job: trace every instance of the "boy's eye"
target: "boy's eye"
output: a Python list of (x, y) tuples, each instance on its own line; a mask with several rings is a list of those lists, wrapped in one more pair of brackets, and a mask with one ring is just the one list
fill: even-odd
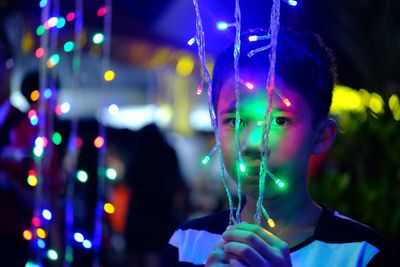
[(281, 126), (287, 125), (290, 124), (291, 121), (289, 121), (291, 120), (285, 117), (276, 117), (275, 119), (274, 117), (273, 124), (275, 124)]
[[(224, 123), (229, 125), (230, 127), (235, 128), (236, 126), (236, 118), (234, 117), (232, 118), (228, 118), (224, 120)], [(242, 128), (246, 125), (245, 124), (244, 120), (240, 119), (240, 122), (239, 127)]]

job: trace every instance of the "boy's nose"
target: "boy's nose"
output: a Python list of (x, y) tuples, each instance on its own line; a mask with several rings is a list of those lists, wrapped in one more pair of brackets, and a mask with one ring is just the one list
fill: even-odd
[(262, 147), (262, 137), (263, 127), (258, 125), (259, 124), (255, 123), (253, 124), (248, 126), (241, 134), (241, 141), (243, 148), (243, 149), (250, 148), (253, 150), (257, 149), (255, 150), (261, 151)]

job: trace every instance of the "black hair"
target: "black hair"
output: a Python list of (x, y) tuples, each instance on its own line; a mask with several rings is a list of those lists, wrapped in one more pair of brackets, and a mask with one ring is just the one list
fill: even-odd
[(1, 57), (5, 60), (12, 58), (13, 58), (13, 55), (11, 47), (10, 41), (4, 28), (3, 29), (3, 25), (1, 25), (0, 28), (0, 51)]
[[(336, 80), (336, 71), (335, 60), (332, 52), (324, 43), (319, 35), (309, 32), (297, 32), (290, 29), (281, 28), (278, 36), (278, 40), (276, 56), (275, 73), (278, 76), (289, 86), (297, 90), (304, 98), (311, 109), (314, 123), (328, 116), (332, 98), (333, 87)], [(251, 57), (246, 56), (250, 51), (269, 44), (270, 40), (262, 40), (251, 42), (247, 38), (252, 35), (263, 36), (268, 34), (267, 30), (257, 29), (253, 29), (241, 35), (241, 44), (239, 66), (240, 70), (247, 69), (258, 71), (264, 71), (267, 77), (269, 66), (269, 50), (259, 52)], [(213, 72), (212, 87), (212, 103), (215, 111), (217, 111), (217, 105), (221, 87), (226, 80), (234, 74), (234, 61), (233, 54), (234, 44), (223, 51), (217, 58)]]

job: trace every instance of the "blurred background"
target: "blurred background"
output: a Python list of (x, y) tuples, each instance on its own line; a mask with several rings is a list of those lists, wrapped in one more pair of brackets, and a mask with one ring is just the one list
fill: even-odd
[[(114, 0), (112, 4), (111, 36), (106, 34), (104, 18), (111, 10), (107, 10), (103, 1), (83, 1), (82, 13), (83, 23), (78, 39), (75, 31), (77, 1), (56, 1), (0, 0), (0, 22), (9, 39), (14, 56), (9, 97), (11, 104), (26, 115), (34, 127), (29, 112), (39, 97), (23, 92), (24, 82), (28, 74), (39, 71), (43, 53), (43, 35), (51, 32), (52, 52), (46, 67), (57, 76), (57, 94), (54, 106), (55, 113), (54, 132), (58, 138), (54, 142), (59, 164), (64, 171), (56, 206), (61, 210), (58, 217), (60, 225), (52, 236), (61, 236), (51, 243), (62, 248), (56, 253), (47, 253), (46, 266), (60, 266), (65, 259), (74, 266), (88, 266), (95, 257), (100, 257), (101, 266), (157, 266), (163, 247), (176, 226), (183, 221), (227, 208), (227, 203), (223, 187), (219, 180), (220, 169), (217, 157), (212, 157), (208, 164), (202, 164), (202, 160), (215, 144), (208, 113), (206, 92), (199, 96), (195, 93), (201, 79), (201, 70), (196, 44), (189, 46), (188, 41), (196, 34), (195, 13), (192, 1), (180, 0)], [(334, 148), (326, 154), (313, 158), (310, 167), (310, 190), (316, 200), (377, 229), (398, 249), (400, 241), (400, 22), (400, 3), (394, 0), (306, 1), (298, 0), (297, 5), (281, 4), (281, 25), (318, 32), (336, 55), (339, 78), (335, 89), (332, 113), (339, 121), (340, 131)], [(207, 68), (212, 69), (215, 56), (234, 39), (235, 29), (217, 30), (216, 25), (219, 21), (234, 22), (234, 1), (220, 1), (204, 0), (199, 3), (205, 32)], [(102, 235), (100, 256), (93, 252), (91, 242), (96, 222), (95, 209), (98, 202), (99, 154), (99, 146), (93, 143), (99, 136), (99, 121), (104, 122), (107, 147), (103, 158), (108, 180), (103, 196), (105, 216), (101, 219)], [(242, 29), (257, 27), (268, 28), (272, 1), (248, 0), (241, 1)], [(69, 200), (73, 208), (72, 255), (62, 247), (66, 240), (65, 209)], [(67, 145), (74, 125), (77, 125), (78, 153), (71, 155)], [(53, 27), (42, 23), (43, 6), (52, 2)], [(111, 38), (107, 69), (112, 70), (111, 77), (104, 76), (104, 38)], [(75, 52), (78, 47), (81, 54), (78, 74), (73, 70)], [(28, 90), (38, 90), (37, 78), (28, 82)], [(72, 193), (67, 191), (69, 179), (76, 179)], [(27, 243), (30, 236), (20, 234), (18, 238)], [(27, 217), (32, 218), (32, 208), (28, 208)], [(28, 190), (33, 191), (35, 186), (29, 183)], [(109, 82), (104, 89), (104, 78)], [(30, 175), (26, 169), (24, 179)], [(72, 165), (74, 176), (70, 177)]]

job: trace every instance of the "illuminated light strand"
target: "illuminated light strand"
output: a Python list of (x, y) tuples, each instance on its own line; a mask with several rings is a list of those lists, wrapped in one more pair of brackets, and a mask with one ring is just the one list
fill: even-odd
[(187, 43), (190, 47), (191, 46), (196, 42), (196, 36), (193, 36), (192, 38), (187, 41)]
[(248, 37), (248, 41), (252, 42), (262, 40), (266, 40), (271, 39), (271, 35), (267, 34), (268, 35), (262, 35), (260, 36), (256, 35), (252, 35)]
[(285, 105), (286, 107), (290, 107), (291, 105), (291, 103), (289, 99), (284, 96), (280, 90), (276, 87), (274, 87), (273, 91), (274, 89), (274, 91), (280, 98)]
[(295, 0), (281, 0), (290, 6), (297, 6), (298, 2)]
[(217, 21), (216, 27), (218, 30), (223, 31), (224, 31), (231, 27), (235, 27), (237, 26), (236, 22), (234, 23), (229, 23), (222, 21), (218, 22)]
[(211, 122), (219, 152), (220, 178), (223, 184), (228, 200), (230, 213), (229, 214), (229, 224), (233, 224), (235, 221), (233, 214), (234, 209), (233, 206), (232, 196), (227, 183), (224, 166), (222, 149), (221, 148), (221, 143), (219, 130), (217, 126), (215, 112), (212, 102), (212, 94), (211, 77), (206, 66), (205, 57), (205, 39), (198, 1), (197, 0), (193, 0), (196, 16), (196, 41), (198, 48), (198, 53), (202, 68), (203, 72), (203, 77), (207, 77), (208, 85), (208, 108), (210, 116)]
[[(106, 188), (105, 165), (106, 143), (106, 132), (104, 122), (105, 113), (101, 111), (98, 127), (98, 131), (99, 135), (104, 141), (101, 147), (98, 148), (97, 169), (98, 167), (96, 202), (94, 218), (93, 241), (92, 248), (93, 246), (93, 255), (92, 266), (100, 266), (100, 254), (102, 241), (104, 206), (104, 202), (103, 197), (105, 196)], [(102, 68), (104, 74), (107, 70), (109, 70), (110, 63), (112, 24), (112, 0), (105, 0), (104, 7), (107, 11), (103, 18), (104, 28), (103, 34), (104, 34), (102, 61)], [(101, 102), (104, 107), (105, 101), (105, 90), (109, 87), (110, 81), (114, 80), (115, 74), (114, 74), (112, 79), (108, 81), (104, 79), (102, 83), (101, 92)]]
[(235, 140), (236, 154), (237, 166), (236, 170), (237, 180), (237, 188), (238, 206), (236, 212), (236, 217), (235, 219), (236, 223), (240, 223), (240, 215), (242, 203), (242, 175), (246, 169), (242, 158), (240, 146), (240, 140), (239, 136), (240, 132), (240, 95), (240, 81), (241, 83), (239, 68), (239, 63), (241, 43), (240, 36), (241, 38), (241, 12), (239, 2), (239, 0), (235, 0), (235, 10), (234, 14), (235, 20), (235, 24), (234, 24), (236, 31), (234, 49), (234, 64), (235, 86), (235, 93), (236, 101), (235, 106), (236, 110), (235, 115)]
[(269, 139), (268, 137), (270, 130), (272, 119), (272, 93), (274, 88), (275, 80), (274, 82), (275, 74), (276, 52), (277, 46), (279, 29), (280, 7), (280, 0), (273, 0), (273, 3), (271, 9), (270, 26), (268, 34), (271, 36), (270, 46), (271, 46), (269, 55), (270, 63), (268, 72), (266, 90), (267, 88), (268, 102), (268, 106), (266, 110), (264, 115), (262, 137), (262, 142), (261, 157), (262, 159), (260, 168), (259, 191), (259, 196), (257, 202), (256, 208), (256, 212), (254, 216), (255, 221), (259, 226), (261, 223), (261, 219), (264, 207), (263, 204), (265, 188), (265, 180), (268, 173), (271, 173), (268, 169), (268, 143)]
[(266, 208), (262, 206), (262, 212), (265, 217), (267, 220), (267, 224), (268, 224), (270, 228), (274, 228), (276, 225), (274, 221), (269, 215), (266, 209), (264, 209)]
[[(77, 117), (73, 113), (71, 121), (71, 129), (68, 137), (67, 156), (71, 161), (68, 171), (67, 169), (68, 177), (66, 184), (65, 211), (65, 228), (64, 232), (65, 242), (64, 252), (65, 258), (64, 263), (64, 267), (69, 267), (73, 261), (74, 257), (73, 242), (73, 237), (74, 215), (73, 200), (75, 188), (75, 183), (78, 178), (77, 170), (78, 152), (77, 148), (80, 147), (77, 141), (78, 139), (77, 134), (79, 126)], [(64, 46), (64, 51), (71, 51), (73, 52), (71, 65), (73, 78), (72, 80), (73, 86), (72, 85), (73, 90), (80, 87), (80, 77), (79, 79), (81, 64), (81, 48), (80, 37), (83, 31), (83, 0), (75, 0), (75, 12), (71, 12), (67, 14), (66, 19), (68, 22), (74, 21), (74, 42), (70, 42), (71, 45), (66, 47), (67, 42)], [(86, 172), (86, 180), (89, 178)]]
[(196, 92), (197, 95), (201, 95), (203, 90), (204, 81), (204, 77), (202, 77), (197, 89)]
[(246, 82), (243, 80), (239, 78), (240, 84), (241, 84), (247, 88), (247, 89), (252, 90), (256, 87), (255, 86), (254, 84), (250, 82)]
[(204, 165), (208, 164), (208, 163), (213, 155), (217, 150), (218, 149), (218, 145), (217, 144), (213, 146), (213, 147), (207, 155), (203, 158), (202, 163)]
[(272, 47), (270, 43), (269, 45), (266, 45), (256, 49), (252, 50), (251, 51), (247, 53), (247, 55), (249, 58), (260, 52), (270, 49)]

